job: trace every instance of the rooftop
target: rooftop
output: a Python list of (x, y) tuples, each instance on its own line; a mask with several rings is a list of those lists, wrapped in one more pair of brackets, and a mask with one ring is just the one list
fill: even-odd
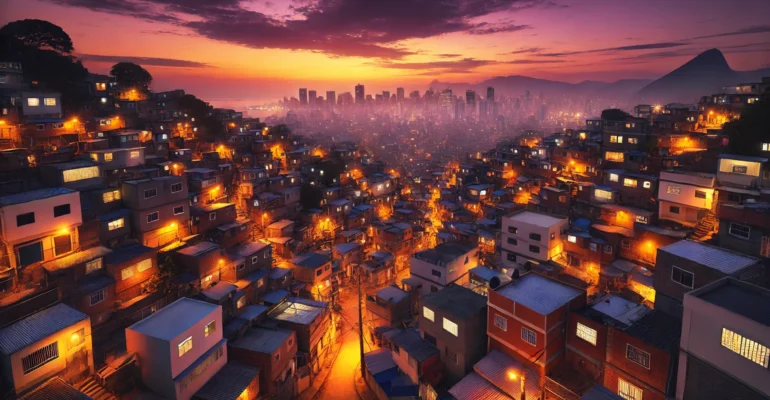
[(283, 229), (289, 226), (295, 222), (290, 220), (284, 219), (281, 220), (273, 223), (267, 226), (269, 227), (266, 228), (273, 229)]
[(525, 275), (519, 280), (503, 286), (496, 290), (497, 293), (540, 314), (545, 315), (549, 314), (580, 295), (582, 293), (578, 289), (568, 286), (534, 273), (530, 273)]
[(76, 389), (59, 377), (54, 377), (45, 382), (33, 390), (18, 398), (18, 400), (91, 400), (91, 397)]
[(630, 327), (625, 330), (626, 333), (639, 339), (651, 345), (670, 352), (678, 348), (680, 340), (681, 328), (682, 321), (677, 318), (658, 310), (653, 310), (632, 324)]
[(10, 355), (32, 344), (79, 322), (88, 319), (88, 315), (81, 312), (62, 303), (59, 303), (55, 305), (37, 312), (0, 329), (0, 350), (3, 354)]
[(391, 300), (396, 303), (409, 298), (409, 293), (395, 286), (390, 285), (381, 289), (376, 292), (376, 297), (389, 303)]
[(749, 266), (756, 264), (758, 259), (742, 254), (717, 247), (701, 243), (688, 240), (682, 240), (661, 248), (659, 250), (697, 263), (721, 272), (725, 274), (731, 274)]
[(261, 353), (271, 354), (278, 349), (283, 344), (287, 342), (294, 332), (293, 330), (279, 329), (252, 328), (248, 330), (242, 337), (234, 342), (229, 342), (229, 347), (248, 350)]
[(106, 255), (104, 260), (106, 264), (115, 265), (131, 260), (144, 254), (149, 253), (155, 250), (137, 243), (127, 243), (122, 245), (114, 247), (113, 248), (111, 253)]
[(230, 400), (239, 398), (251, 383), (253, 381), (258, 378), (260, 369), (252, 366), (245, 365), (235, 362), (229, 361), (200, 389), (195, 393), (194, 398), (204, 400)]
[(212, 251), (218, 249), (218, 245), (212, 242), (204, 241), (184, 248), (177, 251), (178, 254), (194, 257), (197, 257)]
[(50, 188), (40, 189), (14, 194), (4, 196), (0, 197), (0, 207), (3, 207), (18, 204), (27, 203), (33, 201), (39, 200), (71, 193), (75, 193), (75, 191), (65, 188), (58, 187), (60, 188)]
[(328, 256), (316, 253), (308, 253), (310, 254), (301, 255), (294, 258), (290, 261), (295, 265), (307, 268), (314, 269), (318, 268), (330, 261)]
[(426, 340), (421, 338), (419, 332), (414, 328), (408, 328), (392, 336), (391, 340), (408, 353), (410, 359), (414, 359), (420, 362), (424, 361), (433, 356), (440, 354), (440, 351), (432, 344)]
[(524, 211), (511, 215), (508, 219), (512, 221), (548, 228), (556, 224), (566, 221), (566, 218), (558, 218), (550, 215), (532, 211)]
[(202, 291), (201, 290), (201, 294), (207, 298), (215, 301), (219, 301), (225, 297), (236, 291), (238, 289), (236, 285), (225, 282), (219, 282), (211, 287)]
[(740, 281), (734, 278), (726, 277), (701, 288), (686, 295), (700, 298), (705, 301), (762, 324), (766, 326), (770, 326), (770, 290), (745, 282)]
[(445, 265), (459, 258), (463, 255), (475, 249), (475, 246), (464, 244), (457, 242), (445, 242), (433, 248), (424, 250), (414, 254), (413, 257), (430, 263), (436, 265)]
[(448, 390), (450, 395), (455, 399), (460, 400), (475, 400), (479, 399), (492, 400), (512, 400), (512, 398), (501, 391), (481, 376), (473, 371)]
[(587, 316), (600, 322), (621, 328), (628, 327), (651, 311), (648, 307), (625, 299), (619, 296), (607, 294), (596, 301), (590, 308), (584, 309), (582, 313)]
[(52, 272), (66, 269), (78, 264), (81, 264), (109, 254), (113, 251), (103, 246), (98, 246), (82, 251), (81, 251), (44, 263), (43, 266), (47, 271)]
[(487, 305), (487, 298), (484, 296), (464, 287), (453, 284), (437, 292), (429, 294), (421, 299), (422, 304), (432, 309), (441, 311), (461, 319), (469, 318), (479, 314), (480, 311), (486, 309)]
[(297, 302), (293, 298), (283, 303), (278, 309), (271, 313), (271, 317), (277, 320), (304, 325), (309, 325), (323, 314), (324, 308)]
[(127, 328), (147, 336), (154, 337), (163, 340), (172, 340), (187, 330), (202, 319), (213, 313), (217, 312), (221, 314), (221, 306), (189, 298), (183, 297), (156, 312), (145, 319), (138, 322)]

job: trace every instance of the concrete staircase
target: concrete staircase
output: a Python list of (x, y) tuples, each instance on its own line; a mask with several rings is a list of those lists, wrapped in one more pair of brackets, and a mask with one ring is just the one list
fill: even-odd
[(712, 236), (714, 232), (716, 226), (718, 222), (716, 215), (710, 209), (703, 218), (701, 218), (696, 227), (695, 232), (691, 235), (691, 239), (698, 241), (704, 241), (709, 240)]
[(109, 392), (96, 381), (93, 376), (88, 378), (88, 379), (81, 382), (74, 387), (79, 390), (88, 396), (95, 400), (117, 400), (119, 399)]

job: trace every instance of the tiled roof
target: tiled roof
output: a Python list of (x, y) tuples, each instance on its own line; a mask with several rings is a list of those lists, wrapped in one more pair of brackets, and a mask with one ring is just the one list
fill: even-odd
[(382, 372), (390, 370), (397, 367), (392, 358), (392, 351), (386, 348), (380, 348), (365, 354), (364, 355), (364, 361), (369, 372), (374, 376)]
[(725, 249), (688, 240), (682, 240), (658, 249), (660, 250), (697, 263), (721, 272), (725, 274), (730, 274), (757, 263), (757, 259), (746, 255), (730, 251)]
[(44, 309), (0, 329), (0, 350), (4, 354), (9, 355), (24, 348), (57, 332), (88, 318), (89, 316), (62, 303), (59, 303), (48, 308)]

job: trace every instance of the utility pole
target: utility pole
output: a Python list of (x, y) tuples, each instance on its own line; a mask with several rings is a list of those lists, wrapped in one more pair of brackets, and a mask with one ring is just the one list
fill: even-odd
[(362, 378), (366, 377), (365, 376), (364, 347), (363, 324), (362, 298), (361, 287), (361, 271), (359, 266), (357, 274), (358, 276), (358, 308), (359, 330), (360, 357), (360, 363)]

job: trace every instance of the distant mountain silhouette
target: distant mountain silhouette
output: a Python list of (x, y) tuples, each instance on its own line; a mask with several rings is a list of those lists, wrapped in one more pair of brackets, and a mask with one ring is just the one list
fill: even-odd
[(575, 84), (565, 82), (535, 78), (519, 75), (495, 77), (475, 84), (442, 82), (435, 80), (429, 85), (438, 93), (448, 88), (453, 90), (453, 94), (457, 96), (464, 96), (467, 89), (475, 90), (480, 97), (486, 97), (486, 87), (495, 87), (496, 94), (517, 97), (522, 96), (528, 89), (533, 97), (538, 96), (541, 92), (548, 96), (564, 94), (589, 96), (597, 98), (609, 98), (614, 99), (627, 98), (649, 83), (652, 80), (640, 79), (625, 79), (614, 82), (586, 81)]
[(694, 102), (702, 96), (719, 92), (723, 86), (729, 86), (744, 82), (760, 81), (763, 76), (770, 76), (770, 69), (764, 69), (752, 71), (736, 71), (731, 69), (721, 51), (717, 49), (711, 49), (702, 53), (678, 68), (641, 89), (638, 93), (639, 99), (649, 103)]

